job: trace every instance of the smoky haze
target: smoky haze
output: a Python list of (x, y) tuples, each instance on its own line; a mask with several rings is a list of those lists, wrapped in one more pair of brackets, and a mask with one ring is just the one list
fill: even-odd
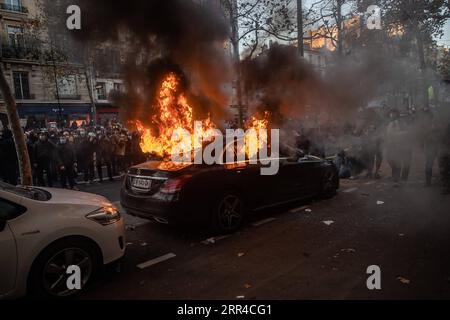
[[(231, 82), (232, 75), (229, 56), (224, 49), (224, 42), (229, 38), (229, 27), (221, 11), (211, 4), (201, 5), (193, 1), (177, 0), (134, 0), (129, 5), (122, 2), (106, 0), (66, 0), (62, 1), (46, 1), (46, 9), (52, 16), (61, 18), (51, 25), (56, 34), (65, 33), (68, 38), (74, 39), (78, 48), (82, 50), (89, 46), (95, 47), (100, 43), (105, 43), (112, 47), (127, 42), (125, 63), (122, 71), (127, 89), (127, 96), (113, 96), (123, 107), (125, 118), (129, 120), (138, 118), (145, 122), (151, 118), (151, 104), (154, 93), (155, 83), (161, 80), (161, 74), (167, 71), (176, 72), (182, 79), (196, 105), (195, 115), (201, 117), (210, 112), (213, 117), (223, 117), (224, 106), (229, 105), (230, 93), (227, 85)], [(66, 25), (66, 8), (73, 4), (80, 6), (82, 17), (82, 30), (67, 31)], [(109, 61), (100, 61), (106, 65)]]

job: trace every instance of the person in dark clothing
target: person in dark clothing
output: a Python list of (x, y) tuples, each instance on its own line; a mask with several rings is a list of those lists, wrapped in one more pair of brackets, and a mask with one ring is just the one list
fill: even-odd
[(30, 159), (30, 163), (32, 164), (32, 174), (33, 184), (36, 185), (37, 183), (37, 178), (36, 171), (33, 165), (35, 162), (36, 164), (34, 157), (34, 147), (35, 143), (39, 140), (37, 135), (33, 131), (27, 134), (27, 148)]
[(48, 133), (42, 132), (39, 137), (39, 141), (34, 145), (34, 166), (36, 169), (36, 173), (39, 186), (46, 186), (44, 179), (44, 170), (47, 176), (47, 183), (49, 187), (53, 187), (53, 180), (54, 178), (52, 174), (51, 165), (55, 162), (56, 150), (56, 146), (49, 140)]
[(101, 134), (98, 141), (97, 154), (97, 169), (99, 176), (101, 182), (103, 178), (102, 165), (106, 165), (108, 177), (110, 181), (114, 181), (113, 176), (112, 163), (112, 159), (114, 152), (114, 146), (109, 138), (105, 134)]
[(399, 111), (394, 109), (391, 113), (391, 122), (388, 124), (386, 132), (386, 154), (388, 162), (392, 170), (392, 178), (395, 183), (404, 182), (408, 181), (412, 157), (412, 150), (410, 142), (412, 140), (407, 122), (400, 118), (400, 114)]
[(141, 138), (138, 132), (133, 132), (132, 135), (130, 142), (130, 155), (131, 161), (130, 166), (136, 165), (146, 161), (145, 160), (142, 150), (140, 146)]
[(419, 117), (418, 125), (422, 134), (420, 138), (422, 143), (425, 154), (425, 171), (426, 181), (425, 186), (429, 187), (432, 185), (433, 169), (434, 164), (439, 155), (439, 151), (440, 137), (438, 125), (436, 120), (430, 110), (425, 110)]
[(75, 189), (74, 168), (76, 161), (76, 156), (74, 148), (69, 144), (66, 137), (62, 136), (59, 140), (56, 151), (57, 155), (57, 163), (60, 171), (61, 187), (66, 189), (68, 185), (70, 189)]
[(441, 143), (441, 149), (439, 157), (439, 164), (441, 173), (441, 177), (443, 186), (443, 194), (450, 194), (450, 123), (442, 136)]
[(78, 128), (77, 122), (75, 121), (73, 121), (71, 127), (69, 128), (73, 131), (77, 130)]
[(9, 129), (4, 129), (3, 132), (2, 137), (0, 140), (0, 177), (6, 182), (12, 185), (17, 185), (18, 181), (18, 173), (19, 169), (18, 166), (18, 162), (15, 145), (12, 133)]
[(364, 164), (365, 169), (367, 169), (367, 178), (373, 178), (380, 179), (380, 174), (379, 172), (382, 164), (383, 158), (381, 143), (381, 139), (378, 134), (375, 125), (370, 125), (362, 137), (362, 160)]
[(92, 182), (94, 178), (94, 160), (93, 158), (94, 150), (92, 142), (93, 142), (93, 137), (86, 137), (85, 131), (82, 131), (80, 139), (78, 145), (77, 154), (78, 166), (79, 170), (83, 173), (85, 182)]

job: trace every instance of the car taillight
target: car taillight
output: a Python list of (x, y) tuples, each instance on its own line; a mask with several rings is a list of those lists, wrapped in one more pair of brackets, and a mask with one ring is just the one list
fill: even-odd
[(183, 175), (183, 176), (167, 180), (161, 188), (160, 191), (161, 193), (170, 194), (174, 194), (180, 191), (182, 188), (184, 186), (189, 182), (192, 177), (192, 175)]

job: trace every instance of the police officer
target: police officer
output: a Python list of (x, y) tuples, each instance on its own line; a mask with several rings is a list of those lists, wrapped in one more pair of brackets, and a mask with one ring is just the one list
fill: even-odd
[(442, 136), (441, 144), (441, 148), (439, 160), (441, 175), (443, 186), (443, 194), (450, 195), (450, 123), (449, 123)]

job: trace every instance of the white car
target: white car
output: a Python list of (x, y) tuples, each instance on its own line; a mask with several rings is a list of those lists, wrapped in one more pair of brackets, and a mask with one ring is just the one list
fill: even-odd
[(78, 266), (82, 289), (103, 266), (120, 260), (125, 253), (124, 223), (117, 208), (102, 196), (59, 189), (15, 187), (0, 182), (0, 298), (16, 298), (28, 294), (44, 297), (67, 297), (80, 291), (76, 289), (69, 289), (68, 280), (72, 274), (67, 272), (68, 266)]

